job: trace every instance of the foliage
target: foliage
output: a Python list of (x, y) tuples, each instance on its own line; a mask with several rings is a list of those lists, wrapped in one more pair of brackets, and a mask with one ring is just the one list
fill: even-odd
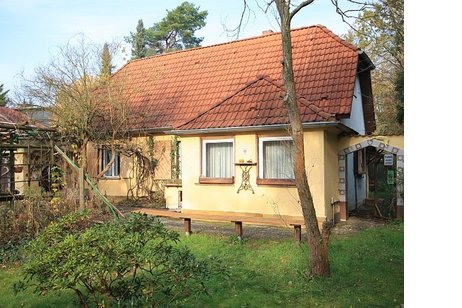
[(200, 46), (203, 38), (195, 36), (195, 32), (205, 26), (205, 20), (208, 14), (208, 11), (200, 11), (200, 7), (188, 2), (184, 2), (171, 11), (167, 10), (167, 14), (160, 22), (156, 23), (148, 29), (144, 29), (142, 20), (139, 20), (136, 33), (130, 33), (130, 36), (125, 38), (127, 42), (132, 43), (132, 58), (142, 58), (147, 55), (158, 54)]
[(24, 195), (24, 199), (15, 201), (14, 207), (11, 207), (9, 203), (0, 204), (0, 263), (15, 261), (19, 259), (18, 248), (23, 244), (35, 236), (49, 224), (74, 210), (73, 205), (61, 199), (52, 199), (40, 190), (30, 188), (25, 190)]
[(127, 37), (126, 40), (128, 43), (132, 43), (132, 59), (138, 59), (146, 57), (147, 52), (146, 43), (146, 30), (143, 23), (142, 19), (141, 18), (138, 22), (136, 29), (136, 33), (130, 33), (130, 37)]
[[(112, 221), (90, 227), (81, 232), (76, 232), (75, 225), (84, 220), (88, 216), (79, 213), (66, 217), (58, 223), (52, 224), (26, 247), (24, 270), (26, 274), (26, 282), (36, 286), (36, 292), (43, 294), (51, 290), (73, 290), (78, 296), (82, 306), (87, 307), (90, 303), (99, 306), (123, 305), (132, 306), (149, 306), (168, 305), (194, 295), (206, 293), (205, 283), (210, 276), (225, 272), (221, 264), (216, 259), (198, 260), (186, 247), (178, 247), (179, 236), (176, 232), (169, 230), (156, 218), (134, 213), (125, 219)], [(22, 288), (24, 282), (17, 285)], [(40, 254), (41, 258), (35, 258)]]
[(177, 135), (172, 138), (172, 144), (170, 153), (171, 169), (172, 179), (180, 179), (181, 175), (181, 163), (180, 158), (181, 160), (180, 145), (181, 143)]
[(108, 43), (104, 43), (103, 48), (101, 54), (101, 70), (100, 75), (103, 80), (108, 79), (111, 75), (114, 67), (112, 64), (112, 57), (111, 52), (110, 52)]
[(9, 90), (3, 90), (4, 85), (2, 84), (0, 84), (0, 106), (6, 106), (9, 100), (7, 96)]
[(353, 25), (353, 30), (349, 31), (345, 38), (365, 51), (376, 66), (372, 76), (372, 82), (377, 118), (377, 133), (382, 134), (395, 134), (403, 132), (404, 107), (404, 0), (380, 0), (375, 2), (369, 7), (361, 12)]

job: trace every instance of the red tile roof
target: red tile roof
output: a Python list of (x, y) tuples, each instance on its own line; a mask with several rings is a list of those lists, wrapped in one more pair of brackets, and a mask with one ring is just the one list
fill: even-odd
[(4, 107), (0, 107), (0, 124), (7, 124), (22, 125), (33, 124), (31, 119), (26, 115), (20, 112), (10, 108)]
[[(222, 44), (159, 55), (129, 62), (112, 77), (123, 83), (129, 94), (133, 113), (139, 115), (134, 128), (184, 127), (221, 127), (223, 122), (231, 126), (262, 125), (284, 121), (286, 116), (278, 105), (277, 99), (281, 92), (282, 68), (281, 61), (282, 55), (280, 32)], [(323, 121), (332, 114), (338, 117), (349, 116), (353, 95), (354, 83), (358, 67), (358, 49), (344, 41), (323, 26), (312, 26), (292, 30), (294, 70), (298, 96), (304, 98), (310, 107), (304, 108), (304, 121)], [(245, 120), (243, 110), (247, 110), (245, 114), (254, 117)], [(320, 108), (319, 112), (313, 111), (314, 106)]]
[[(268, 125), (285, 124), (289, 122), (287, 110), (283, 104), (282, 98), (284, 93), (282, 84), (278, 84), (276, 80), (261, 76), (232, 95), (178, 128), (180, 130), (198, 129), (259, 126)], [(334, 114), (328, 114), (312, 103), (302, 97), (298, 97), (299, 108), (302, 118), (302, 122), (327, 121), (334, 119)]]

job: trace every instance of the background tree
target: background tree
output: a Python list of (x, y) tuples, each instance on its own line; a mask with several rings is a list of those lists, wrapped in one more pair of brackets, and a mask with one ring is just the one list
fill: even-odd
[(106, 79), (107, 79), (112, 75), (112, 71), (114, 67), (112, 64), (112, 56), (110, 52), (108, 43), (104, 43), (103, 48), (101, 54), (101, 70), (100, 74), (101, 78)]
[(146, 40), (146, 30), (144, 26), (143, 21), (141, 18), (138, 22), (135, 33), (130, 33), (130, 36), (125, 38), (127, 42), (132, 44), (132, 59), (138, 59), (146, 57), (147, 53)]
[(138, 20), (137, 33), (131, 33), (129, 37), (126, 37), (126, 41), (132, 44), (132, 58), (141, 58), (147, 55), (160, 54), (171, 51), (186, 49), (200, 46), (204, 38), (195, 36), (195, 32), (205, 26), (205, 20), (208, 14), (208, 11), (200, 11), (200, 7), (188, 2), (184, 2), (171, 11), (167, 10), (167, 14), (160, 22), (156, 23), (152, 27), (145, 30), (143, 26), (142, 20)]
[[(350, 30), (345, 37), (346, 39), (366, 52), (376, 66), (376, 69), (372, 73), (372, 82), (377, 120), (377, 133), (382, 134), (396, 134), (403, 133), (404, 111), (404, 0), (380, 0), (369, 3), (364, 3), (365, 7), (354, 20)], [(337, 11), (345, 17), (350, 17), (347, 12), (339, 9), (337, 1), (332, 0), (337, 7)]]
[(0, 84), (0, 106), (6, 106), (6, 105), (9, 101), (7, 94), (8, 94), (9, 90), (5, 90), (3, 89), (4, 85), (2, 84)]

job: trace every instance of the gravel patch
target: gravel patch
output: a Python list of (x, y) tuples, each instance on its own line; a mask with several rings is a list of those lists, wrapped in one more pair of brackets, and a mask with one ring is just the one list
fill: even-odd
[[(277, 240), (292, 239), (294, 236), (293, 226), (282, 227), (247, 224), (243, 223), (243, 237), (246, 239), (268, 239)], [(385, 221), (381, 220), (365, 218), (351, 217), (347, 221), (338, 223), (332, 228), (331, 233), (337, 235), (344, 235), (353, 234), (365, 229), (377, 227), (385, 224)], [(192, 234), (208, 234), (219, 235), (225, 237), (229, 237), (234, 235), (234, 223), (218, 222), (214, 222), (192, 221)], [(180, 233), (184, 231), (182, 220), (167, 218), (159, 218), (167, 227)], [(306, 237), (306, 232), (304, 228), (302, 228), (302, 239)]]

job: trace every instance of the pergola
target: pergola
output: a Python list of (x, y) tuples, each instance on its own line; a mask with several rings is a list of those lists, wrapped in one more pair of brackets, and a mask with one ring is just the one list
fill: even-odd
[(50, 172), (51, 168), (54, 164), (53, 148), (54, 144), (53, 139), (55, 131), (53, 128), (48, 128), (38, 125), (23, 124), (1, 121), (6, 119), (2, 118), (0, 120), (0, 202), (8, 201), (12, 202), (23, 197), (24, 189), (32, 186), (41, 187), (47, 190), (50, 185)]

